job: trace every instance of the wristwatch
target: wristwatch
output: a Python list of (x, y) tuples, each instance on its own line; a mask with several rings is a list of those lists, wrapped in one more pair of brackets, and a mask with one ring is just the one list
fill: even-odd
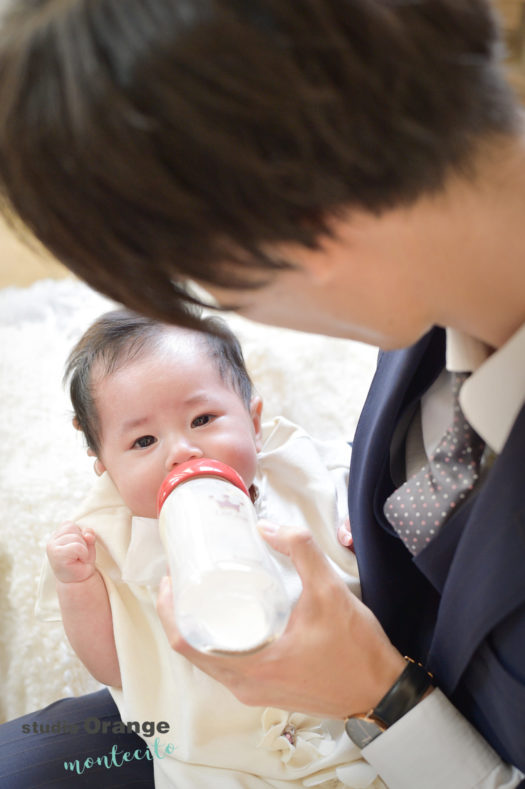
[(410, 710), (422, 699), (429, 687), (433, 686), (433, 676), (419, 663), (406, 656), (407, 665), (399, 677), (375, 708), (366, 713), (361, 713), (348, 717), (345, 722), (345, 729), (348, 736), (359, 748), (363, 748), (371, 742)]

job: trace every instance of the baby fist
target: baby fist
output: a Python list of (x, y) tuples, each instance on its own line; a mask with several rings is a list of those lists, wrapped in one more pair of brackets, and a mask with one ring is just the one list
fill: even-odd
[(52, 535), (46, 546), (47, 554), (51, 567), (57, 580), (63, 583), (76, 583), (86, 581), (94, 574), (96, 553), (95, 547), (96, 537), (95, 533), (89, 529), (83, 529), (71, 522), (66, 522)]

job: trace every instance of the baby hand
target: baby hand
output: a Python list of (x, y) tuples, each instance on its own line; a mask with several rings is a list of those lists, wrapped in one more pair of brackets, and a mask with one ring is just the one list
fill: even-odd
[(46, 546), (47, 553), (50, 564), (57, 580), (63, 583), (76, 583), (88, 580), (95, 573), (95, 561), (96, 553), (95, 549), (96, 535), (92, 530), (88, 529), (83, 530), (72, 522), (66, 522), (52, 535)]
[(350, 548), (350, 550), (353, 550), (353, 540), (350, 527), (350, 522), (348, 517), (343, 524), (339, 528), (337, 533), (338, 541), (342, 546)]

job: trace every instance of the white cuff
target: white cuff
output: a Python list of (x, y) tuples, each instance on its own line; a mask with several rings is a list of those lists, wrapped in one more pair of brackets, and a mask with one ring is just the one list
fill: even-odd
[(444, 789), (471, 789), (476, 786), (485, 789), (508, 788), (518, 786), (523, 776), (520, 771), (504, 763), (492, 748), (437, 688), (397, 722), (362, 750), (364, 758), (373, 766), (390, 789)]

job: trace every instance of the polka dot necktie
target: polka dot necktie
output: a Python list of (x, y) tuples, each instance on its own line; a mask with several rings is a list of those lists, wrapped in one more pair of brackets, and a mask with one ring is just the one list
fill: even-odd
[(479, 477), (480, 466), (485, 444), (466, 420), (459, 405), (459, 390), (469, 374), (465, 373), (453, 373), (453, 391), (454, 413), (453, 421), (425, 466), (411, 477), (385, 501), (384, 514), (412, 554), (416, 555), (434, 538), (444, 523), (473, 489)]

